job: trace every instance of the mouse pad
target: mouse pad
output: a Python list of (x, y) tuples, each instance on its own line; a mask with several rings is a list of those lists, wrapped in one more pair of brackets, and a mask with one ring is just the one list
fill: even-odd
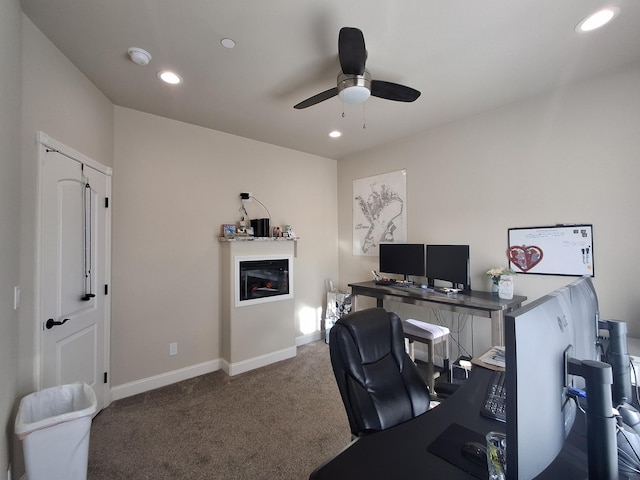
[(488, 471), (486, 467), (481, 466), (466, 458), (462, 455), (461, 450), (465, 443), (471, 441), (486, 444), (485, 436), (477, 432), (471, 430), (456, 423), (452, 423), (427, 447), (428, 451), (442, 458), (452, 464), (477, 478), (484, 480), (488, 480)]

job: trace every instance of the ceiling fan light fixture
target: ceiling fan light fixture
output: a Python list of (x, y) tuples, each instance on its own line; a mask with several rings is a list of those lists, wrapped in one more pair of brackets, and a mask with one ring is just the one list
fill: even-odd
[(344, 103), (353, 104), (358, 104), (363, 102), (367, 100), (370, 96), (370, 90), (365, 87), (361, 86), (350, 86), (339, 92), (339, 97)]
[(371, 77), (368, 71), (365, 70), (364, 75), (349, 75), (342, 73), (338, 76), (338, 97), (345, 103), (352, 104), (356, 104), (364, 102), (370, 97), (371, 91)]

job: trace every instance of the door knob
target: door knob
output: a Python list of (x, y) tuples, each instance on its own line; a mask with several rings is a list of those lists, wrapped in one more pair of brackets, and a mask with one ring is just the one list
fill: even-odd
[(63, 319), (65, 320), (60, 321), (56, 321), (52, 318), (51, 318), (49, 319), (48, 319), (45, 325), (47, 329), (50, 329), (54, 327), (54, 326), (58, 326), (63, 324), (67, 322), (70, 319), (68, 318)]

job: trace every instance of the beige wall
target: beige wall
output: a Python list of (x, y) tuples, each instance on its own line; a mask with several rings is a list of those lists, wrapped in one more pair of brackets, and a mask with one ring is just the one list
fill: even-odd
[(0, 477), (4, 478), (10, 462), (10, 456), (13, 445), (13, 411), (17, 401), (18, 375), (18, 345), (19, 333), (18, 312), (14, 310), (13, 299), (14, 287), (20, 284), (19, 275), (19, 260), (20, 245), (19, 241), (20, 201), (20, 141), (21, 95), (21, 66), (20, 51), (21, 41), (20, 8), (18, 0), (0, 1), (0, 84), (0, 338), (0, 422), (2, 434), (0, 438)]
[[(371, 269), (377, 266), (378, 257), (352, 256), (351, 194), (353, 179), (406, 168), (408, 197), (408, 240), (412, 242), (470, 244), (473, 289), (488, 290), (489, 284), (483, 272), (492, 267), (506, 266), (507, 228), (512, 227), (541, 226), (562, 223), (590, 223), (594, 224), (595, 285), (598, 292), (602, 317), (626, 320), (633, 335), (640, 336), (640, 301), (635, 293), (640, 264), (635, 245), (640, 234), (640, 223), (637, 212), (640, 205), (640, 190), (636, 184), (640, 175), (640, 65), (624, 69), (490, 112), (437, 128), (385, 147), (339, 161), (338, 177), (341, 284), (369, 279)], [(571, 277), (520, 275), (515, 279), (516, 293), (534, 299), (570, 281)], [(474, 323), (476, 331), (484, 328), (481, 320)], [(414, 313), (402, 306), (404, 314)]]
[[(338, 278), (336, 161), (303, 153), (119, 107), (115, 108), (115, 159), (113, 185), (112, 385), (116, 386), (221, 358), (220, 284), (231, 280), (220, 273), (220, 246), (217, 239), (222, 223), (236, 223), (240, 217), (239, 192), (252, 192), (271, 212), (272, 225), (290, 224), (299, 237), (295, 266), (295, 313), (298, 337), (319, 331), (325, 278)], [(246, 205), (251, 218), (267, 216), (264, 210), (256, 201)], [(178, 342), (178, 355), (169, 357), (170, 342)]]

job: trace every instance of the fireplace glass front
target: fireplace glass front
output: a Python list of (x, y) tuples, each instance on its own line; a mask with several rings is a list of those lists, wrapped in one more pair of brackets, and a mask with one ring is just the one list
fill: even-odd
[(289, 295), (289, 259), (285, 258), (280, 258), (276, 259), (266, 259), (239, 261), (239, 298), (240, 302), (259, 299), (265, 299), (278, 296)]

